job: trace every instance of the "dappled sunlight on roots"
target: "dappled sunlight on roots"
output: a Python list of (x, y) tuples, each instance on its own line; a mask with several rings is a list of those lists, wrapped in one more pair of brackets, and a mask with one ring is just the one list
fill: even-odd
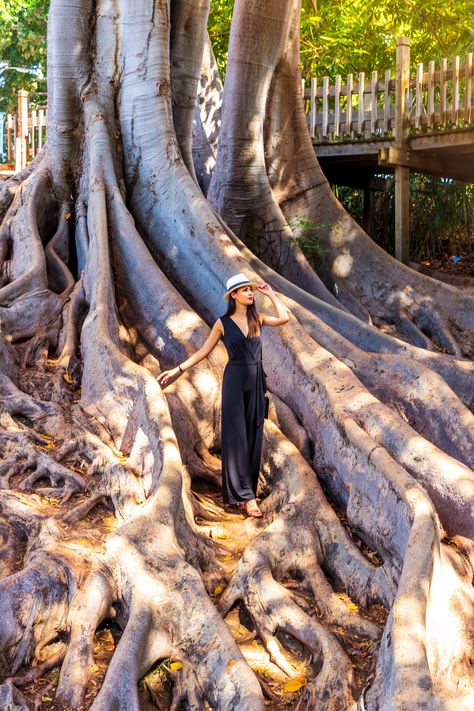
[(341, 254), (337, 256), (333, 263), (332, 268), (333, 275), (336, 277), (344, 278), (348, 276), (351, 270), (352, 266), (353, 260), (350, 254), (346, 253), (347, 254)]
[(189, 332), (199, 327), (200, 323), (199, 317), (192, 310), (186, 309), (182, 309), (175, 313), (171, 313), (166, 320), (166, 324), (175, 337), (180, 338), (189, 338)]

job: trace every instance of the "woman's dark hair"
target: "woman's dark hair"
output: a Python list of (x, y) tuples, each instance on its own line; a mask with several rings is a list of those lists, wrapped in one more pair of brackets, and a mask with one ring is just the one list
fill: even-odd
[[(252, 304), (247, 304), (248, 338), (260, 335), (260, 323), (257, 310), (254, 301)], [(235, 299), (229, 294), (228, 304), (226, 314), (226, 316), (230, 316), (234, 313), (236, 308), (235, 303)], [(234, 290), (238, 292), (238, 289)]]

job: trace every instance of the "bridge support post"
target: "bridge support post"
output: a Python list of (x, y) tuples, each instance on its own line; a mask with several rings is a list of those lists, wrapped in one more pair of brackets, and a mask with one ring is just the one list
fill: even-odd
[(397, 259), (405, 264), (409, 264), (410, 259), (409, 244), (409, 168), (401, 166), (395, 166), (395, 255)]
[[(396, 48), (396, 79), (395, 102), (395, 124), (394, 128), (395, 146), (401, 149), (406, 149), (408, 145), (409, 128), (408, 115), (408, 95), (410, 79), (410, 38), (402, 37), (397, 39)], [(395, 169), (395, 255), (397, 259), (406, 264), (410, 262), (409, 245), (409, 168), (397, 165)]]

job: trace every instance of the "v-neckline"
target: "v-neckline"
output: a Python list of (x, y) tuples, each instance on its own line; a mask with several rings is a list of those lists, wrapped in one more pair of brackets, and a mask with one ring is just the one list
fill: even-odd
[(242, 330), (234, 320), (229, 316), (228, 317), (234, 324), (239, 330), (241, 332), (245, 339), (248, 339), (248, 333), (246, 336)]
[[(238, 324), (229, 316), (228, 315), (229, 320), (231, 320), (241, 333), (246, 340), (250, 340), (248, 334), (246, 336)], [(254, 336), (250, 338), (254, 338), (259, 336)]]

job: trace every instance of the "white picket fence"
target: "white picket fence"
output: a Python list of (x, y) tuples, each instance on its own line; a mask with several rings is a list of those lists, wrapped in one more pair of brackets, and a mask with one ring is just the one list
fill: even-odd
[[(356, 78), (350, 73), (344, 81), (339, 74), (332, 83), (329, 77), (312, 78), (309, 87), (303, 87), (310, 134), (316, 143), (331, 142), (342, 140), (370, 140), (393, 135), (396, 118), (395, 100), (396, 88), (396, 79), (388, 69), (380, 79), (377, 71), (373, 71), (369, 79), (363, 71)], [(414, 76), (410, 76), (408, 92), (402, 122), (413, 132), (428, 132), (448, 130), (472, 126), (474, 119), (474, 99), (473, 95), (474, 75), (472, 53), (468, 53), (462, 64), (459, 55), (451, 59), (444, 58), (437, 62), (433, 60), (426, 65), (419, 63)], [(396, 67), (397, 77), (407, 70), (406, 65)], [(405, 57), (409, 67), (409, 53)]]
[(8, 164), (14, 164), (16, 172), (23, 169), (26, 165), (41, 149), (46, 139), (47, 111), (46, 107), (30, 110), (28, 103), (28, 93), (20, 89), (18, 93), (18, 112), (13, 114), (9, 113), (5, 116), (3, 142), (6, 160)]

